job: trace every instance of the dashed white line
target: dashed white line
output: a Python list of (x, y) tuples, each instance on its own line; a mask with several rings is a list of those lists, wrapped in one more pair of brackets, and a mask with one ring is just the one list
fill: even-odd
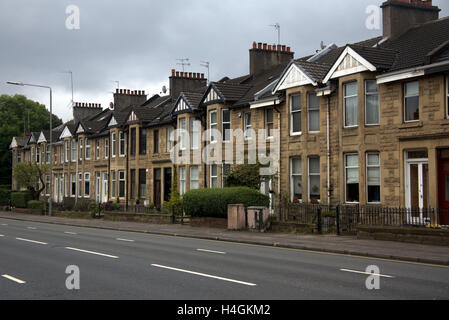
[(0, 234), (0, 237), (4, 237), (5, 236)]
[(76, 235), (78, 234), (74, 232), (64, 232), (65, 234)]
[(375, 275), (380, 277), (393, 278), (394, 278), (394, 276), (378, 274), (367, 272), (360, 271), (347, 269), (340, 269), (340, 271), (347, 272), (363, 274), (371, 275)]
[(176, 268), (161, 265), (155, 264), (151, 264), (151, 266), (170, 270), (186, 273), (192, 274), (200, 276), (205, 277), (216, 279), (231, 282), (241, 284), (249, 286), (256, 286), (256, 284), (227, 278), (211, 275), (192, 271)]
[(195, 249), (198, 251), (210, 253), (222, 254), (226, 254), (226, 252), (217, 251), (204, 249)]
[(126, 239), (120, 238), (116, 238), (117, 241), (131, 242), (135, 242), (135, 240)]
[(38, 228), (32, 227), (27, 227), (27, 228), (32, 230), (36, 230)]
[(8, 224), (1, 224), (1, 226), (8, 226)]
[(86, 250), (76, 248), (68, 247), (64, 247), (69, 250), (77, 251), (85, 253), (93, 254), (96, 255), (103, 256), (111, 258), (117, 259), (120, 257), (107, 254), (97, 252)]
[(2, 277), (3, 277), (10, 280), (20, 284), (22, 284), (26, 283), (25, 281), (21, 280), (6, 274), (2, 275)]
[(45, 245), (49, 244), (47, 243), (38, 241), (26, 239), (20, 238), (16, 238), (16, 240), (24, 241), (32, 243), (40, 244)]

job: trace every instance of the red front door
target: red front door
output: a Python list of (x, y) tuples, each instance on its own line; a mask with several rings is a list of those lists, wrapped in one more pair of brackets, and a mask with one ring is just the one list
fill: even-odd
[(443, 150), (438, 150), (438, 192), (440, 215), (440, 225), (449, 225), (449, 149), (445, 149)]

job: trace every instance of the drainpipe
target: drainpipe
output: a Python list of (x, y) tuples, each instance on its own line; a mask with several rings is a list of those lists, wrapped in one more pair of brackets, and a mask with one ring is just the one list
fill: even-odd
[(125, 187), (125, 205), (126, 211), (128, 211), (129, 197), (129, 164), (128, 160), (129, 152), (129, 146), (130, 144), (128, 140), (130, 136), (125, 133), (125, 129), (123, 129), (124, 140), (126, 144), (126, 152), (125, 156), (126, 162), (126, 167), (125, 182), (126, 180)]
[[(80, 192), (79, 187), (79, 171), (78, 173), (79, 167), (78, 168), (79, 162), (79, 141), (74, 140), (76, 141), (76, 156), (75, 173), (75, 204), (77, 204), (78, 198), (78, 193)], [(73, 136), (72, 138), (74, 138)]]
[(330, 123), (329, 125), (330, 117), (330, 95), (328, 95), (327, 98), (327, 124), (326, 122), (327, 128), (327, 201), (328, 207), (330, 204), (330, 197), (331, 199), (330, 190), (330, 159), (331, 155), (330, 150)]

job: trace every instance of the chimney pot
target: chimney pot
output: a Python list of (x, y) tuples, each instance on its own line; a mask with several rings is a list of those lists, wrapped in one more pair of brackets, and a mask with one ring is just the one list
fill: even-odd
[(253, 49), (256, 49), (257, 47), (257, 46), (256, 42), (253, 42)]
[(176, 77), (179, 77), (179, 71), (176, 71)]
[(291, 48), (289, 47), (287, 47), (287, 52), (290, 52), (291, 50)]
[(265, 43), (263, 43), (263, 50), (267, 50), (267, 44)]
[(258, 49), (262, 49), (262, 44), (260, 41), (258, 44)]
[(268, 45), (268, 51), (272, 51), (272, 46), (270, 45)]
[(175, 76), (175, 69), (172, 69), (171, 72), (172, 72), (172, 76)]
[(286, 46), (284, 45), (282, 45), (282, 49), (281, 49), (284, 53), (286, 50)]
[(204, 73), (201, 73), (201, 79), (204, 79)]
[(145, 95), (145, 91), (143, 89), (142, 94), (143, 95)]
[(279, 45), (277, 45), (277, 51), (282, 51), (282, 47), (279, 43)]
[(192, 78), (192, 72), (189, 72), (189, 78)]

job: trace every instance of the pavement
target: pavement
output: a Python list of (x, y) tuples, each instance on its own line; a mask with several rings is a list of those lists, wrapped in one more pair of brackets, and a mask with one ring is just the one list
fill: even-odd
[(378, 258), (442, 265), (449, 265), (449, 247), (374, 240), (362, 240), (352, 236), (320, 235), (304, 235), (277, 233), (258, 233), (243, 231), (231, 231), (224, 229), (201, 227), (194, 227), (178, 224), (162, 225), (131, 222), (78, 219), (32, 215), (7, 212), (0, 212), (0, 218), (82, 227), (163, 235), (181, 237), (232, 242), (304, 250)]

